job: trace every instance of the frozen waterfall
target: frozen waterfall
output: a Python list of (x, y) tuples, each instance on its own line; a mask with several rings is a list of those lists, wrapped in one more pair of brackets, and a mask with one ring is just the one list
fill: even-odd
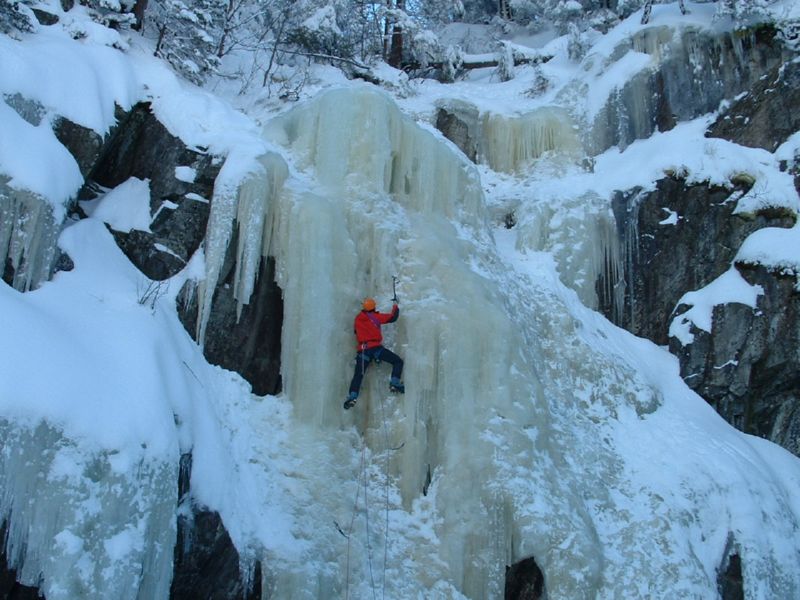
[(509, 173), (513, 173), (529, 166), (531, 162), (547, 154), (556, 155), (573, 162), (578, 162), (583, 156), (583, 149), (574, 124), (567, 112), (560, 108), (547, 106), (523, 115), (511, 118), (494, 114), (485, 115), (482, 122), (482, 157), (493, 170)]
[(529, 172), (539, 158), (546, 158), (567, 164), (579, 163), (584, 156), (583, 147), (573, 120), (567, 111), (557, 106), (544, 106), (513, 116), (491, 112), (483, 112), (471, 103), (458, 99), (445, 99), (438, 102), (437, 126), (465, 152), (472, 160), (487, 165), (495, 171), (511, 174)]
[[(794, 465), (782, 476), (765, 465), (786, 460), (781, 452), (732, 430), (679, 380), (676, 363), (660, 348), (619, 331), (585, 306), (560, 281), (548, 259), (518, 253), (507, 232), (491, 230), (476, 168), (402, 113), (388, 96), (367, 87), (331, 90), (266, 124), (265, 135), (284, 148), (290, 174), (280, 191), (262, 190), (267, 218), (256, 226), (269, 237), (245, 236), (239, 255), (274, 254), (285, 303), (282, 346), (283, 392), (294, 408), (283, 452), (296, 462), (294, 533), (307, 547), (302, 557), (293, 559), (266, 547), (264, 583), (274, 597), (300, 598), (367, 597), (381, 586), (388, 597), (501, 598), (506, 566), (532, 555), (544, 572), (548, 598), (607, 598), (668, 592), (690, 598), (716, 595), (716, 571), (733, 544), (743, 560), (748, 596), (791, 597), (800, 591), (796, 553), (799, 508), (791, 492), (799, 477)], [(388, 308), (392, 274), (400, 278), (401, 320), (385, 329), (387, 345), (405, 358), (406, 395), (387, 395), (388, 374), (382, 366), (371, 369), (356, 409), (341, 410), (353, 363), (352, 320), (364, 295), (376, 295), (380, 308)], [(592, 253), (610, 233), (602, 206), (572, 228), (577, 254), (564, 249), (560, 266), (578, 265), (583, 271), (571, 277), (585, 303), (591, 304)], [(727, 456), (723, 469), (708, 457)]]

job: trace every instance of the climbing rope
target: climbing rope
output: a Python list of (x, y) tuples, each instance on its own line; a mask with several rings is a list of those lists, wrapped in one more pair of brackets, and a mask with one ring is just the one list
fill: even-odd
[[(373, 570), (372, 551), (370, 536), (369, 514), (367, 493), (368, 487), (368, 483), (366, 463), (363, 470), (364, 490), (365, 524), (368, 558), (368, 562), (373, 600), (376, 600), (376, 595), (375, 582)], [(364, 440), (363, 445), (365, 446), (366, 442)], [(365, 439), (363, 435), (361, 439)]]
[[(356, 486), (356, 495), (349, 527), (348, 531), (345, 535), (335, 522), (334, 522), (339, 530), (347, 539), (346, 561), (346, 600), (349, 600), (350, 574), (350, 542), (353, 531), (358, 505), (358, 501), (360, 494), (360, 484)], [(365, 452), (366, 448), (362, 438), (362, 444), (361, 463), (359, 469), (363, 473), (365, 461)]]
[[(396, 448), (391, 448), (389, 444), (388, 424), (384, 398), (381, 394), (380, 399), (381, 413), (385, 451), (384, 452), (384, 511), (385, 519), (384, 550), (381, 585), (382, 599), (385, 600), (386, 594), (386, 579), (388, 560), (389, 532), (389, 515), (390, 511), (389, 494), (389, 458), (390, 450), (399, 450), (405, 444), (402, 444)], [(368, 563), (373, 599), (376, 599), (376, 588), (373, 567), (372, 547), (370, 537), (369, 509), (368, 504), (368, 478), (366, 454), (367, 411), (364, 411), (364, 428), (361, 434), (361, 460), (359, 468), (360, 475), (363, 479), (364, 495), (364, 507)], [(334, 523), (341, 534), (347, 538), (346, 567), (346, 600), (349, 600), (350, 574), (350, 543), (355, 524), (361, 485), (359, 483), (356, 487), (356, 494), (348, 532), (345, 534), (334, 520)], [(362, 361), (362, 370), (364, 366)]]
[[(372, 552), (370, 537), (370, 533), (368, 499), (368, 481), (366, 459), (366, 424), (365, 429), (361, 436), (361, 459), (359, 469), (361, 478), (363, 478), (364, 496), (364, 505), (366, 537), (368, 556), (368, 563), (373, 599), (376, 599), (376, 588), (373, 569)], [(350, 576), (350, 558), (351, 538), (354, 530), (356, 517), (358, 510), (358, 503), (361, 490), (361, 485), (360, 481), (356, 487), (356, 496), (354, 501), (352, 514), (347, 534), (345, 534), (334, 520), (334, 523), (339, 531), (347, 538), (346, 563), (346, 590), (345, 599), (349, 600)]]
[(381, 396), (381, 411), (383, 423), (383, 429), (385, 446), (384, 479), (385, 503), (385, 523), (384, 546), (383, 575), (382, 573), (382, 598), (385, 599), (386, 581), (386, 577), (388, 558), (389, 526), (389, 448), (388, 428), (385, 410), (385, 405), (383, 396)]

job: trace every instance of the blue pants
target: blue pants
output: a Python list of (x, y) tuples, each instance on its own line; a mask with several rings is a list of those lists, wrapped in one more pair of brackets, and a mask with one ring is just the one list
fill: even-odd
[(359, 393), (364, 374), (372, 361), (384, 361), (392, 365), (392, 369), (391, 378), (399, 381), (401, 377), (403, 368), (403, 360), (397, 355), (380, 345), (379, 347), (371, 348), (357, 354), (355, 370), (350, 386), (350, 392), (357, 394)]

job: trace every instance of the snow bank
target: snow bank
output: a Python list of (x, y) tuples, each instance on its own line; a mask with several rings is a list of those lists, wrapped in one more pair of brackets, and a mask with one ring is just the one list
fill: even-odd
[(40, 103), (49, 113), (62, 116), (103, 136), (115, 122), (115, 105), (127, 110), (141, 98), (142, 88), (129, 60), (121, 51), (101, 45), (76, 42), (60, 27), (42, 28), (36, 35), (25, 37), (23, 41), (16, 41), (6, 36), (0, 36), (0, 55), (4, 56), (0, 64), (0, 94), (17, 94)]
[(761, 264), (771, 270), (797, 275), (800, 271), (800, 225), (796, 225), (790, 229), (774, 228), (764, 228), (753, 233), (743, 243), (736, 256), (736, 261), (754, 264)]
[(48, 121), (34, 125), (25, 120), (4, 102), (0, 100), (0, 120), (4, 133), (0, 140), (0, 176), (5, 176), (8, 186), (15, 192), (27, 190), (45, 199), (49, 202), (54, 218), (60, 223), (66, 214), (65, 203), (76, 194), (83, 181), (77, 162), (55, 136)]
[(278, 556), (296, 557), (304, 545), (292, 535), (292, 511), (276, 499), (290, 496), (283, 437), (277, 434), (267, 437), (276, 444), (267, 451), (273, 460), (265, 470), (254, 458), (265, 446), (251, 443), (264, 433), (253, 427), (269, 416), (273, 431), (285, 427), (286, 413), (274, 399), (254, 405), (248, 386), (239, 376), (208, 365), (178, 320), (174, 300), (185, 279), (194, 275), (202, 257), (195, 257), (185, 271), (166, 283), (149, 281), (126, 259), (101, 221), (91, 217), (67, 227), (60, 242), (75, 264), (73, 271), (60, 273), (38, 290), (24, 294), (0, 284), (0, 312), (11, 316), (0, 342), (0, 428), (4, 441), (0, 458), (0, 520), (9, 519), (8, 557), (21, 580), (55, 599), (165, 598), (169, 595), (176, 530), (178, 462), (181, 453), (193, 452), (192, 500), (221, 511), (246, 567), (255, 547), (272, 549)]
[(168, 592), (174, 541), (178, 440), (173, 413), (189, 402), (193, 389), (177, 352), (173, 328), (165, 327), (163, 314), (153, 313), (137, 299), (146, 281), (122, 254), (101, 222), (89, 219), (66, 229), (61, 243), (75, 263), (74, 271), (61, 274), (38, 290), (24, 294), (0, 285), (0, 311), (15, 317), (7, 322), (2, 341), (0, 411), (4, 442), (0, 471), (3, 492), (0, 514), (9, 521), (8, 555), (11, 567), (22, 566), (19, 575), (24, 583), (39, 586), (48, 598), (136, 598), (138, 592), (150, 597), (164, 597)]
[(115, 230), (127, 233), (134, 229), (146, 232), (150, 232), (151, 217), (150, 212), (150, 191), (149, 180), (142, 180), (132, 177), (95, 200), (82, 202), (81, 206), (88, 215), (105, 222)]
[(714, 306), (722, 304), (735, 303), (743, 304), (756, 309), (758, 296), (764, 294), (762, 286), (754, 286), (747, 283), (735, 267), (731, 268), (701, 290), (689, 292), (682, 296), (677, 305), (683, 304), (692, 307), (674, 318), (669, 329), (669, 335), (676, 338), (684, 345), (688, 345), (695, 339), (690, 330), (691, 325), (710, 333), (712, 329), (712, 318)]
[[(164, 324), (138, 301), (149, 282), (124, 256), (100, 221), (85, 220), (66, 229), (61, 239), (62, 246), (76, 264), (73, 271), (58, 274), (54, 281), (33, 292), (23, 295), (6, 286), (0, 287), (5, 312), (17, 315), (3, 336), (4, 356), (8, 357), (0, 367), (3, 381), (14, 382), (13, 393), (5, 392), (0, 401), (2, 414), (33, 423), (45, 418), (71, 438), (91, 440), (104, 450), (145, 444), (148, 455), (162, 458), (172, 456), (176, 451), (172, 407), (179, 402), (188, 402), (188, 390), (184, 389), (181, 396), (171, 399), (169, 390), (187, 379), (185, 368), (169, 370), (162, 362), (174, 343), (162, 330)], [(51, 384), (59, 381), (57, 390)]]

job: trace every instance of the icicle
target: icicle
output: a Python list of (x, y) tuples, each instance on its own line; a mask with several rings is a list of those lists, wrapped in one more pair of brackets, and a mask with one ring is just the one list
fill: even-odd
[(12, 285), (16, 290), (25, 291), (33, 289), (49, 278), (56, 258), (57, 242), (60, 226), (55, 221), (51, 205), (33, 193), (22, 190), (13, 190), (0, 181), (0, 269), (4, 269), (8, 263), (14, 271)]
[(248, 302), (253, 290), (261, 256), (269, 252), (271, 227), (271, 206), (279, 192), (288, 173), (287, 165), (278, 154), (265, 154), (244, 181), (230, 180), (224, 166), (216, 182), (207, 229), (205, 249), (206, 278), (198, 285), (198, 306), (197, 339), (202, 344), (211, 310), (214, 294), (233, 233), (234, 222), (238, 227), (239, 240), (236, 252), (236, 269), (234, 285), (234, 296), (238, 302), (238, 310)]
[(557, 261), (560, 279), (566, 285), (576, 291), (583, 304), (590, 308), (596, 309), (599, 303), (596, 284), (604, 273), (608, 273), (605, 281), (608, 288), (602, 292), (605, 298), (620, 292), (616, 283), (620, 275), (619, 257), (620, 253), (615, 221), (606, 200), (594, 194), (586, 194), (570, 200), (563, 200), (557, 206), (542, 200), (526, 210), (517, 226), (518, 233), (517, 244), (519, 250), (548, 251)]
[[(633, 275), (638, 266), (639, 254), (639, 213), (642, 197), (641, 192), (628, 200), (623, 254), (624, 266), (623, 270), (626, 289), (633, 284)], [(635, 295), (632, 289), (627, 292), (630, 299), (628, 324), (631, 330), (636, 331), (638, 327), (636, 316), (636, 307), (633, 299)], [(619, 307), (620, 313), (624, 308), (624, 299), (625, 289), (622, 290), (623, 297)]]
[(488, 219), (477, 173), (457, 155), (444, 147), (436, 136), (423, 129), (402, 113), (387, 95), (373, 90), (332, 90), (309, 105), (269, 122), (265, 134), (288, 144), (300, 158), (301, 166), (314, 166), (319, 182), (334, 189), (357, 187), (373, 193), (391, 194), (409, 208), (427, 214), (441, 214), (454, 218), (472, 227), (483, 227)]
[(236, 266), (234, 296), (239, 302), (237, 316), (240, 316), (242, 306), (248, 302), (254, 290), (256, 277), (262, 258), (266, 257), (270, 250), (273, 222), (274, 204), (288, 173), (288, 169), (283, 159), (276, 154), (268, 154), (260, 158), (267, 177), (250, 180), (240, 188), (236, 220), (238, 227), (238, 244), (236, 258)]
[(483, 133), (480, 153), (482, 162), (486, 162), (495, 171), (513, 173), (523, 168), (529, 163), (547, 153), (563, 154), (568, 161), (573, 162), (582, 155), (581, 144), (566, 111), (551, 107), (546, 107), (515, 118), (508, 118), (490, 113), (484, 116), (482, 125)]
[(610, 305), (613, 322), (621, 323), (622, 313), (624, 309), (626, 277), (622, 256), (620, 240), (617, 232), (616, 221), (613, 214), (608, 214), (609, 227), (605, 228), (605, 233), (601, 256), (598, 256), (598, 260), (603, 260), (604, 266), (601, 272), (605, 274), (604, 279), (604, 288), (601, 292), (605, 300), (606, 305)]
[[(0, 521), (8, 521), (7, 553), (10, 567), (17, 570), (17, 577), (24, 584), (37, 586), (48, 600), (103, 599), (135, 600), (139, 598), (168, 598), (172, 572), (172, 556), (176, 535), (175, 522), (177, 463), (120, 452), (87, 448), (84, 441), (70, 439), (52, 426), (42, 423), (32, 428), (0, 419), (0, 437), (3, 441), (0, 457)], [(126, 469), (127, 461), (136, 466)]]

